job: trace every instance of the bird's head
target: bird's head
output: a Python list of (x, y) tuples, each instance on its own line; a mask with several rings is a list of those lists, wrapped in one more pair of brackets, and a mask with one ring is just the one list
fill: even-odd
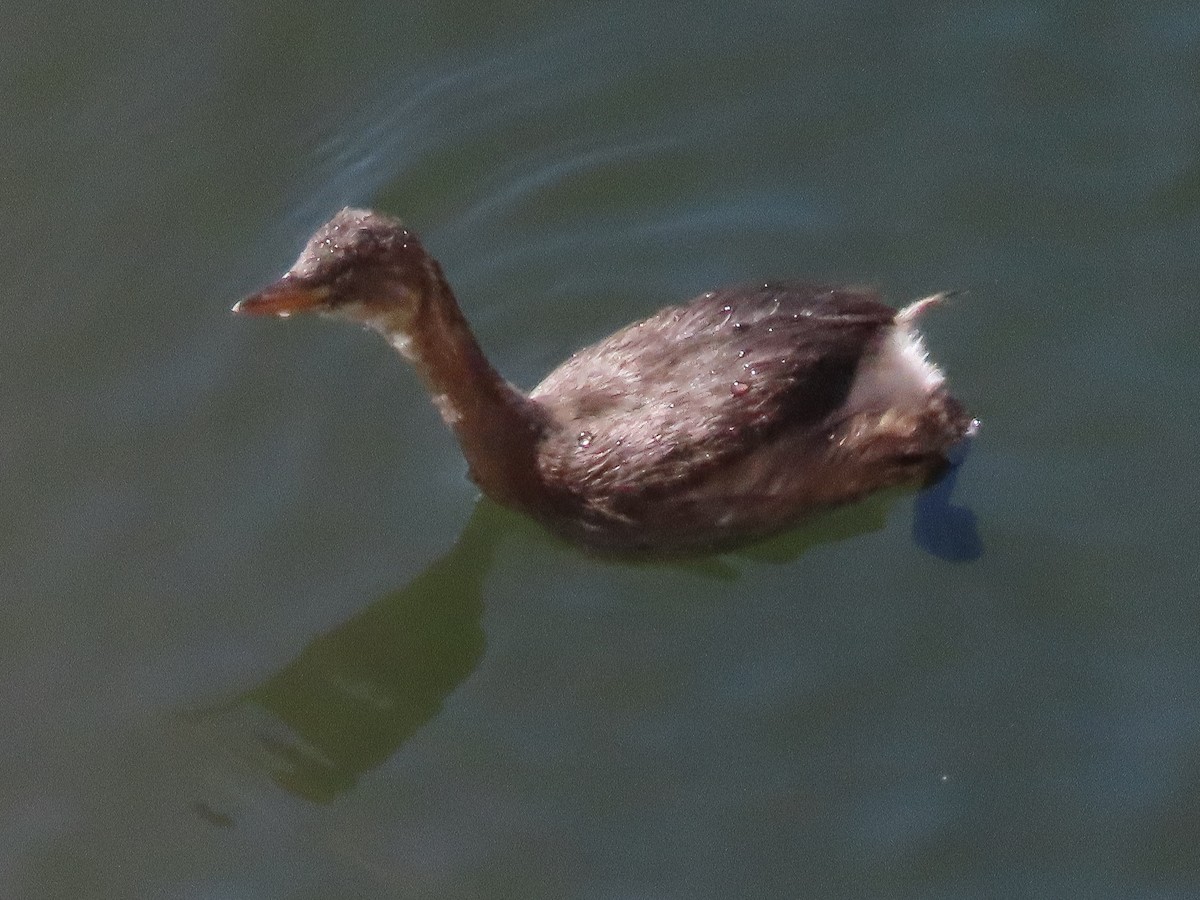
[(425, 251), (417, 235), (394, 218), (369, 210), (345, 208), (315, 232), (292, 267), (276, 282), (238, 302), (232, 309), (236, 314), (288, 316), (311, 312), (362, 322), (382, 330), (406, 328), (423, 297), (442, 278), (435, 262)]

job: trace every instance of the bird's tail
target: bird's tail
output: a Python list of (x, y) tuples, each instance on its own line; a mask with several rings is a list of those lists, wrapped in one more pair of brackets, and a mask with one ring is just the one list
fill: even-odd
[(961, 290), (953, 290), (939, 292), (908, 304), (897, 313), (895, 321), (899, 324), (910, 324), (914, 322), (928, 310), (941, 304), (951, 297), (966, 293)]

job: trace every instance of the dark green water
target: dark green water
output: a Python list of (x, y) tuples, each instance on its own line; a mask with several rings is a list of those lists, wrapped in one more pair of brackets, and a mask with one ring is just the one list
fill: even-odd
[[(1200, 629), (1196, 473), (1200, 249), (1200, 10), (1193, 4), (509, 4), (499, 6), (355, 4), (28, 5), (8, 11), (0, 43), (4, 328), (0, 330), (0, 897), (195, 898), (1190, 897), (1200, 893)], [(873, 500), (750, 553), (673, 567), (598, 563), (477, 499), (456, 449), (409, 372), (379, 340), (326, 323), (234, 321), (228, 305), (286, 268), (311, 229), (344, 203), (372, 204), (407, 218), (441, 259), (486, 349), (511, 380), (529, 386), (574, 348), (658, 307), (717, 285), (773, 275), (876, 282), (897, 302), (947, 287), (971, 291), (927, 323), (928, 343), (984, 429), (958, 480), (956, 501), (974, 510), (984, 553), (972, 562), (948, 563), (915, 544), (911, 495)]]

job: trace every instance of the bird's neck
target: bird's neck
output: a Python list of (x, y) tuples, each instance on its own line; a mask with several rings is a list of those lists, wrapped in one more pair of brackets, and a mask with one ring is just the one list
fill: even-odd
[(379, 328), (385, 336), (416, 368), (444, 421), (453, 429), (468, 463), (473, 479), (490, 498), (509, 506), (526, 507), (537, 503), (542, 486), (537, 467), (537, 445), (547, 420), (540, 406), (506, 381), (486, 359), (436, 261), (427, 258), (427, 279), (406, 321), (389, 320)]

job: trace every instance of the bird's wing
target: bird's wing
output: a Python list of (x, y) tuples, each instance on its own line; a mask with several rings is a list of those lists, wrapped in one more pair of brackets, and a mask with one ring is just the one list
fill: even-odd
[(777, 282), (735, 286), (702, 295), (686, 305), (667, 308), (571, 356), (531, 393), (565, 429), (555, 431), (543, 453), (545, 474), (568, 484), (587, 483), (592, 489), (639, 492), (679, 484), (752, 449), (786, 429), (821, 426), (846, 397), (861, 356), (894, 320), (896, 311), (882, 303), (874, 290), (798, 282)]

